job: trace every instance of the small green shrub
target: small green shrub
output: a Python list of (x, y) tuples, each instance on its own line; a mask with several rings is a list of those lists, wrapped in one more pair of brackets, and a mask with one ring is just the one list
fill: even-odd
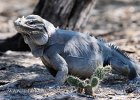
[(100, 67), (97, 67), (95, 71), (91, 77), (90, 79), (82, 80), (77, 77), (74, 76), (70, 76), (67, 78), (67, 82), (73, 86), (77, 87), (79, 91), (80, 90), (84, 90), (85, 94), (89, 95), (93, 95), (93, 91), (94, 93), (93, 89), (94, 91), (96, 87), (97, 88), (102, 80), (104, 79), (105, 75), (111, 71), (111, 67), (109, 66), (104, 67), (98, 66)]

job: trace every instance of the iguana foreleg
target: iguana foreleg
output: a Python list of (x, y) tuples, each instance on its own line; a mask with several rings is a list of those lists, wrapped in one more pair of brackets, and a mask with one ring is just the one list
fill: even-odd
[(66, 62), (63, 58), (64, 57), (62, 57), (57, 53), (53, 54), (52, 56), (52, 53), (49, 57), (49, 58), (51, 62), (51, 63), (53, 66), (53, 67), (57, 72), (56, 76), (55, 77), (55, 83), (58, 85), (62, 85), (65, 81), (67, 77), (68, 71), (67, 63)]

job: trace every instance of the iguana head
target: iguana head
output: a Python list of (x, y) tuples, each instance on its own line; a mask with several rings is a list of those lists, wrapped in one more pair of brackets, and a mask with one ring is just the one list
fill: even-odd
[(37, 45), (43, 45), (47, 43), (48, 41), (49, 34), (50, 36), (54, 31), (55, 33), (55, 27), (49, 22), (40, 17), (41, 16), (35, 15), (29, 15), (26, 17), (18, 18), (14, 23), (14, 25), (17, 31), (22, 34), (26, 43), (28, 44), (29, 41), (31, 41)]

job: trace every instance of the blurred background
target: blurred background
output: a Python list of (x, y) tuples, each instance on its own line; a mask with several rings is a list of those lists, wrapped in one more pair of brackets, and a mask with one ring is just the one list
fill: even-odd
[[(140, 35), (140, 27), (139, 29), (140, 23), (140, 0), (97, 0), (96, 6), (95, 7), (92, 11), (92, 15), (89, 18), (88, 22), (84, 28), (84, 32), (90, 33), (96, 36), (100, 36), (109, 35), (109, 40), (114, 40), (122, 38), (126, 38), (138, 35), (139, 33)], [(16, 34), (16, 32), (13, 26), (13, 21), (19, 17), (22, 16), (26, 16), (32, 13), (34, 9), (38, 2), (38, 0), (0, 0), (0, 38), (7, 38), (5, 37), (14, 34)]]
[[(56, 27), (58, 26), (61, 28), (70, 29), (82, 32), (86, 34), (87, 33), (96, 37), (100, 37), (106, 40), (119, 46), (122, 50), (126, 52), (135, 60), (140, 61), (140, 4), (140, 0), (97, 0), (95, 8), (93, 0), (0, 0), (0, 60), (0, 86), (5, 84), (10, 83), (23, 78), (31, 78), (38, 77), (39, 79), (46, 78), (49, 80), (53, 77), (48, 73), (43, 65), (40, 59), (34, 57), (29, 50), (28, 46), (24, 43), (23, 39), (20, 34), (17, 33), (14, 27), (13, 23), (17, 18), (22, 16), (26, 16), (33, 13), (37, 14), (46, 19), (52, 22)], [(128, 84), (123, 84), (123, 82), (116, 82), (116, 84), (113, 80), (111, 84), (104, 85), (100, 87), (95, 96), (101, 100), (123, 100), (121, 99), (130, 100), (134, 99), (136, 100), (140, 99), (140, 92), (136, 93), (131, 93), (127, 95), (125, 91), (125, 86), (128, 86)], [(46, 91), (46, 89), (41, 93), (39, 94), (35, 92), (31, 93), (27, 91), (29, 93), (25, 93), (18, 92), (14, 94), (6, 91), (1, 91), (0, 95), (0, 99), (9, 100), (32, 100), (36, 99), (41, 100), (45, 100), (48, 96), (53, 95), (63, 94), (68, 90), (71, 94), (72, 87), (71, 91), (67, 86), (66, 88), (62, 90)], [(89, 99), (83, 99), (86, 100), (91, 100)]]
[[(140, 0), (97, 0), (96, 6), (91, 10), (91, 15), (88, 19), (88, 20), (85, 26), (82, 27), (82, 31), (80, 32), (88, 33), (92, 34), (94, 36), (101, 37), (108, 41), (112, 42), (118, 45), (124, 50), (129, 53), (138, 53), (136, 54), (140, 55), (139, 53), (140, 45), (139, 46), (140, 40), (140, 27), (139, 29), (140, 23)], [(22, 16), (26, 16), (33, 13), (34, 9), (39, 1), (37, 0), (0, 0), (0, 39), (5, 39), (8, 37), (14, 36), (16, 33), (16, 32), (13, 25), (13, 21)], [(138, 59), (140, 58), (137, 55)], [(46, 12), (47, 13), (50, 11)], [(84, 24), (86, 23), (81, 23)]]

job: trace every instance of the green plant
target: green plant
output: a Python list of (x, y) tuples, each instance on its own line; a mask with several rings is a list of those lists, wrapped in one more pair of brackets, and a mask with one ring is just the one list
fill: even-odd
[(86, 84), (86, 83), (77, 77), (71, 76), (69, 76), (67, 80), (67, 82), (73, 86), (81, 88), (84, 88)]
[(97, 67), (95, 71), (91, 77), (90, 79), (82, 80), (77, 77), (71, 76), (70, 76), (67, 78), (67, 82), (73, 86), (74, 86), (78, 88), (78, 92), (81, 92), (79, 93), (83, 92), (84, 89), (85, 94), (89, 95), (93, 95), (94, 90), (98, 87), (101, 81), (102, 81), (106, 74), (110, 72), (111, 71), (111, 67), (109, 66), (103, 67), (99, 66), (101, 67)]
[(100, 66), (96, 68), (94, 73), (93, 73), (92, 77), (96, 76), (97, 77), (101, 80), (103, 80), (107, 73), (109, 73), (111, 70), (111, 66), (107, 65), (109, 66), (102, 67), (104, 66)]

